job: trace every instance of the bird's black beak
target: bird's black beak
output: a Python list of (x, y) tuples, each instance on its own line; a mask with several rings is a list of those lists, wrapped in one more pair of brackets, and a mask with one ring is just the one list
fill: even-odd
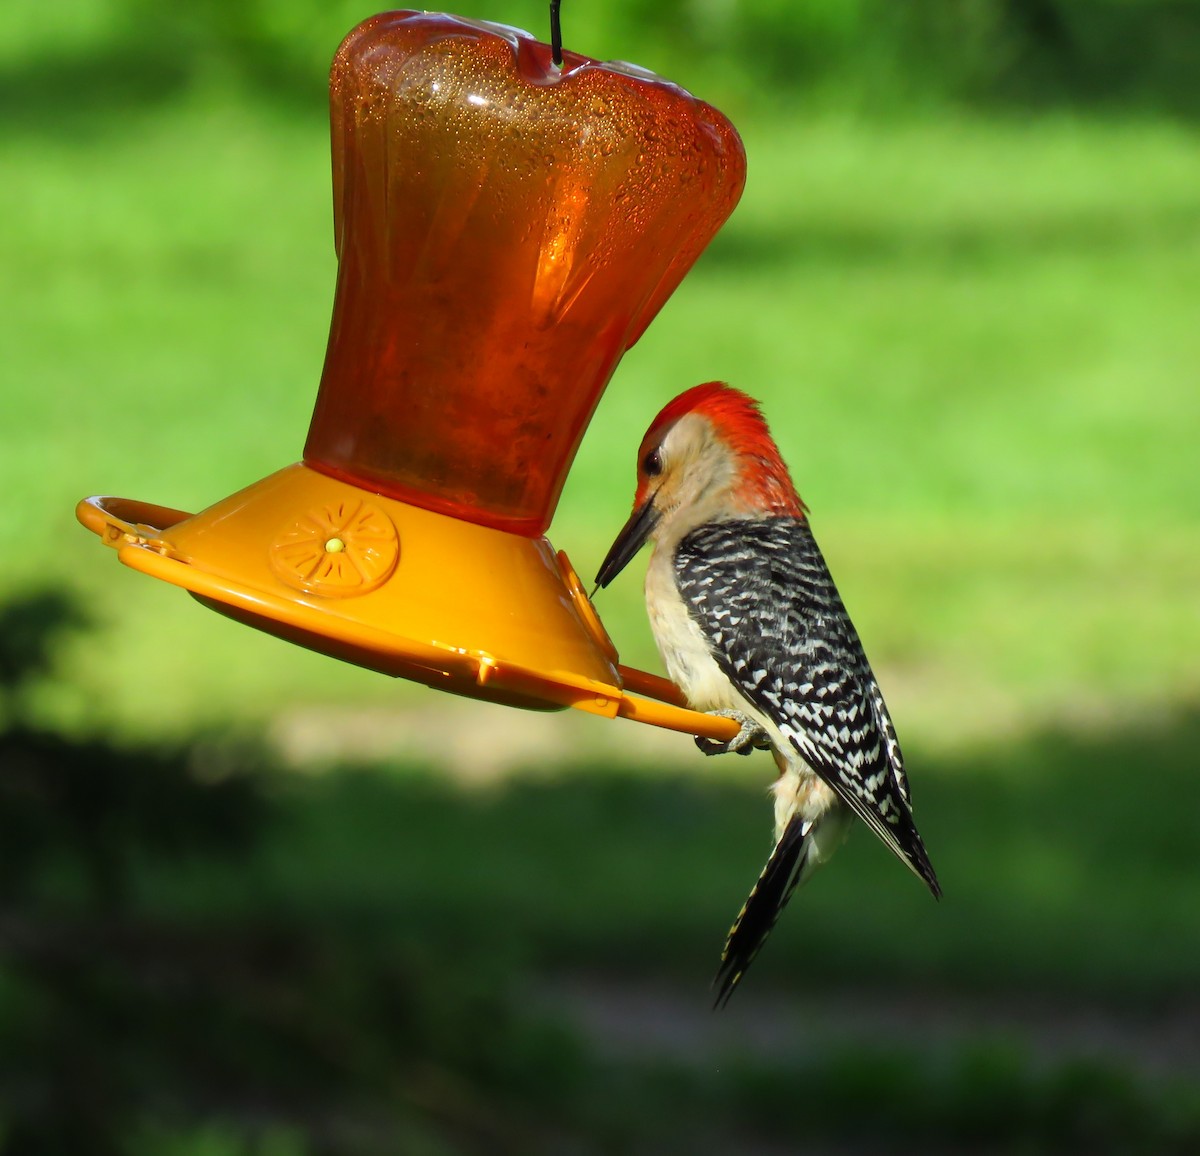
[(634, 511), (618, 535), (600, 567), (596, 578), (597, 588), (604, 588), (618, 575), (637, 553), (657, 525), (660, 515), (651, 496)]

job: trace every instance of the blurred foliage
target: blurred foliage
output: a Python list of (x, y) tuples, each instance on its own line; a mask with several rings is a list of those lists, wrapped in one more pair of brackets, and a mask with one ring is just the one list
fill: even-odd
[[(1081, 106), (1156, 109), (1191, 116), (1200, 110), (1200, 4), (1193, 0), (905, 0), (622, 0), (600, 4), (568, 0), (563, 12), (566, 46), (602, 58), (633, 58), (662, 72), (754, 102), (794, 99), (796, 93), (881, 109), (929, 102), (1018, 107)], [(35, 97), (3, 104), (28, 116), (57, 115), (76, 101), (66, 76), (89, 89), (89, 105), (145, 101), (170, 95), (198, 82), (243, 85), (275, 100), (324, 109), (324, 74), (333, 46), (352, 25), (380, 7), (357, 0), (262, 0), (241, 4), (218, 0), (166, 5), (153, 0), (69, 0), (65, 8), (83, 13), (82, 25), (104, 33), (79, 42), (57, 22), (43, 49), (5, 77), (5, 97)], [(534, 0), (465, 0), (451, 8), (462, 15), (499, 20), (547, 36), (546, 5)], [(0, 34), (19, 35), (35, 22), (0, 19)]]

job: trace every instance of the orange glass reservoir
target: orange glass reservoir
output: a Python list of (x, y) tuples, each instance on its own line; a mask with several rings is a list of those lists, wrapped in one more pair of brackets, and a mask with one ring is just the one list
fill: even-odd
[(339, 268), (328, 354), (303, 460), (313, 468), (428, 508), (530, 536), (546, 530), (583, 432), (621, 355), (637, 339), (732, 210), (744, 182), (744, 153), (736, 132), (722, 115), (680, 88), (631, 66), (603, 64), (567, 52), (557, 69), (548, 46), (514, 29), (431, 13), (391, 12), (369, 19), (348, 36), (336, 56), (331, 75), (335, 239)]
[(585, 428), (621, 356), (643, 331), (735, 206), (745, 179), (745, 155), (734, 128), (719, 112), (668, 82), (629, 65), (604, 64), (568, 53), (556, 68), (549, 47), (514, 29), (444, 15), (401, 11), (374, 16), (350, 33), (335, 57), (331, 77), (334, 213), (338, 273), (329, 345), (303, 458), (195, 515), (129, 499), (98, 497), (79, 503), (78, 518), (136, 570), (182, 586), (214, 609), (290, 641), (366, 667), (460, 694), (538, 709), (569, 706), (728, 739), (737, 725), (681, 709), (671, 684), (621, 665), (570, 563), (543, 537)]

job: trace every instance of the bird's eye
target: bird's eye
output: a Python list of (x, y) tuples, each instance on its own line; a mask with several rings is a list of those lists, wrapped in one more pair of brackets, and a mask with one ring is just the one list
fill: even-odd
[(649, 477), (655, 477), (662, 473), (662, 463), (660, 454), (657, 448), (646, 455), (642, 463), (642, 470), (645, 475)]

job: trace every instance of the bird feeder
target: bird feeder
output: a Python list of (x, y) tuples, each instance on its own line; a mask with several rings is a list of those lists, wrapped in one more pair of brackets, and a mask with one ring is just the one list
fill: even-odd
[(720, 738), (730, 738), (736, 724), (681, 709), (678, 693), (669, 681), (624, 667), (568, 560), (544, 536), (585, 429), (621, 356), (639, 337), (735, 206), (744, 182), (745, 157), (735, 129), (719, 112), (670, 83), (631, 65), (598, 62), (569, 52), (555, 65), (550, 47), (513, 28), (438, 14), (401, 11), (371, 17), (351, 32), (336, 53), (331, 74), (334, 234), (338, 271), (329, 344), (303, 459), (195, 515), (118, 497), (93, 497), (78, 504), (77, 516), (131, 567), (184, 588), (215, 610), (318, 652), (454, 693), (535, 709), (574, 707)]

